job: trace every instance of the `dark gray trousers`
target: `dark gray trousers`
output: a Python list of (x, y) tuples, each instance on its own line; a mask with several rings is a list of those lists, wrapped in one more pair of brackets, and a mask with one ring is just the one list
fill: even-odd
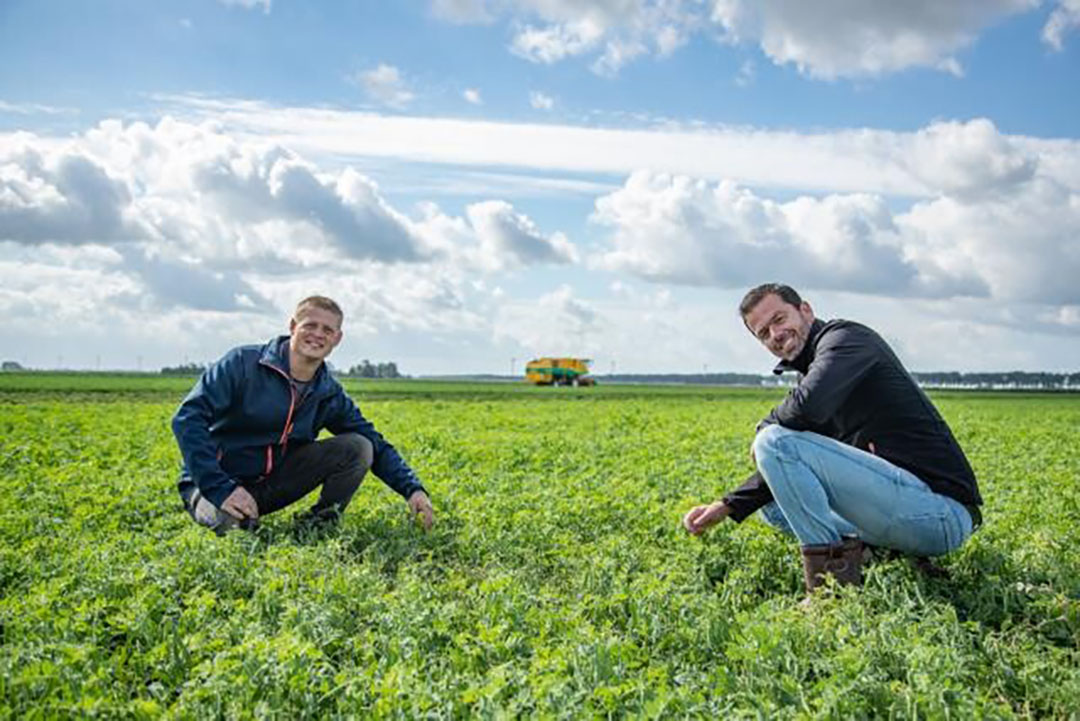
[[(342, 514), (373, 462), (373, 446), (368, 439), (358, 434), (347, 433), (307, 444), (288, 453), (284, 463), (263, 479), (240, 483), (254, 498), (261, 517), (282, 509), (294, 503), (321, 485), (320, 495), (310, 512), (313, 516), (325, 518)], [(220, 535), (241, 524), (233, 517), (214, 506), (196, 491), (190, 499), (189, 511), (196, 522), (213, 530)]]

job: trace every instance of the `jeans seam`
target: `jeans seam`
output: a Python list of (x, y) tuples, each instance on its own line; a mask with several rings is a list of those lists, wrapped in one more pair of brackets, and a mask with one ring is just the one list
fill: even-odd
[[(812, 445), (818, 450), (827, 452), (833, 456), (853, 462), (862, 469), (877, 476), (884, 478), (895, 485), (899, 485), (936, 495), (926, 482), (914, 474), (892, 463), (886, 459), (870, 454), (900, 471), (909, 474), (921, 483), (921, 487), (913, 487), (905, 483), (899, 483), (899, 477), (890, 477), (883, 474), (875, 467), (865, 462), (861, 455), (848, 455), (834, 447), (832, 443), (820, 443), (815, 436), (843, 445), (840, 441), (836, 441), (812, 432), (798, 431), (791, 431), (797, 433), (810, 434), (800, 436), (801, 441)], [(797, 458), (808, 467), (812, 467), (808, 460), (804, 458), (796, 443), (794, 447), (794, 453)], [(853, 449), (867, 453), (853, 446), (847, 446)], [(786, 442), (787, 438), (782, 438), (781, 441)]]
[[(799, 509), (804, 516), (811, 519), (815, 518), (811, 508), (806, 503), (802, 495), (796, 492), (795, 497), (799, 505)], [(819, 479), (817, 482), (826, 497), (826, 503), (827, 507), (831, 508), (831, 499), (825, 485)], [(823, 525), (839, 539), (841, 535), (837, 529), (830, 523), (826, 521), (822, 521)], [(806, 465), (805, 461), (796, 451), (794, 461), (786, 461), (787, 464), (799, 463)], [(784, 515), (787, 521), (787, 515), (778, 500), (777, 507)], [(776, 457), (778, 465), (782, 466), (786, 463), (782, 458)], [(784, 473), (785, 481), (790, 479), (790, 473)], [(766, 482), (768, 485), (768, 478)]]
[(945, 551), (946, 553), (950, 551), (955, 547), (952, 533), (950, 532), (949, 523), (945, 517), (941, 517), (940, 522), (942, 529), (942, 536), (945, 542)]

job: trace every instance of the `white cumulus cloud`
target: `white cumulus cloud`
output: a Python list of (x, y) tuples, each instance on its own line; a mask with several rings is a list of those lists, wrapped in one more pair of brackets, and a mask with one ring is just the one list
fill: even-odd
[(623, 188), (597, 200), (594, 221), (611, 229), (612, 248), (597, 259), (601, 267), (633, 273), (647, 279), (685, 284), (741, 287), (785, 271), (807, 286), (906, 295), (918, 281), (920, 270), (905, 259), (892, 218), (882, 198), (864, 194), (816, 198), (802, 197), (786, 203), (769, 200), (726, 180), (715, 184), (682, 176), (637, 172), (630, 177)]
[(211, 125), (193, 125), (166, 118), (155, 126), (107, 120), (83, 135), (61, 143), (24, 133), (0, 142), (0, 242), (16, 248), (36, 249), (25, 261), (39, 264), (57, 256), (57, 248), (115, 249), (101, 272), (129, 278), (141, 291), (116, 292), (113, 302), (126, 308), (181, 307), (197, 310), (234, 311), (271, 308), (274, 286), (286, 276), (318, 273), (355, 275), (358, 267), (388, 268), (403, 265), (464, 283), (467, 273), (490, 273), (536, 265), (576, 262), (578, 253), (562, 233), (544, 234), (529, 217), (502, 200), (481, 201), (469, 207), (465, 218), (435, 213), (412, 219), (389, 204), (373, 181), (350, 166), (327, 171), (279, 145), (238, 141)]
[(736, 288), (778, 277), (803, 287), (880, 296), (942, 298), (973, 297), (1058, 307), (1080, 303), (1080, 288), (1074, 280), (1080, 273), (1080, 193), (1036, 172), (1032, 159), (1011, 154), (1001, 140), (977, 126), (972, 133), (983, 154), (976, 153), (963, 129), (943, 128), (944, 137), (930, 133), (922, 139), (935, 149), (922, 161), (927, 172), (938, 172), (941, 196), (916, 202), (904, 211), (891, 210), (882, 196), (867, 194), (800, 196), (784, 203), (768, 199), (728, 181), (713, 183), (686, 177), (644, 172), (634, 173), (622, 188), (597, 200), (593, 220), (610, 229), (609, 248), (591, 260), (600, 267), (627, 272), (652, 281)]
[(133, 217), (132, 196), (126, 184), (109, 173), (100, 163), (82, 153), (42, 154), (29, 143), (0, 158), (0, 239), (28, 243), (124, 242), (145, 237), (147, 230)]
[(272, 0), (218, 0), (223, 4), (227, 6), (235, 6), (250, 9), (261, 7), (265, 13), (269, 13), (271, 10)]
[(937, 67), (956, 74), (961, 69), (953, 54), (970, 46), (982, 30), (1008, 15), (1027, 11), (1037, 6), (1039, 0), (955, 0), (948, 2), (933, 0), (915, 0), (899, 3), (888, 0), (864, 0), (854, 3), (838, 0), (805, 3), (788, 0), (714, 0), (711, 19), (721, 27), (728, 41), (757, 44), (777, 65), (791, 63), (807, 75), (828, 79), (840, 77), (874, 76), (914, 67)]
[(900, 153), (913, 174), (939, 193), (963, 197), (973, 197), (1011, 192), (1034, 177), (1038, 164), (1036, 155), (1000, 133), (988, 119), (977, 119), (967, 122), (938, 122), (916, 132)]
[(1058, 7), (1053, 10), (1044, 26), (1042, 36), (1044, 41), (1052, 48), (1057, 51), (1061, 51), (1064, 47), (1064, 38), (1066, 34), (1080, 27), (1080, 0), (1060, 0)]
[(589, 17), (575, 22), (541, 28), (526, 27), (515, 38), (511, 47), (514, 53), (532, 61), (546, 63), (553, 63), (569, 56), (579, 55), (594, 48), (603, 34), (603, 30)]
[(1036, 178), (1008, 194), (974, 199), (947, 197), (916, 203), (909, 211), (898, 216), (896, 221), (903, 229), (907, 253), (917, 265), (929, 259), (953, 276), (963, 272), (974, 274), (987, 289), (987, 296), (997, 300), (1041, 303), (1053, 306), (1080, 304), (1080, 286), (1074, 281), (1080, 272), (1080, 195), (1052, 181)]
[(415, 99), (415, 94), (407, 88), (405, 81), (398, 68), (385, 64), (380, 64), (375, 68), (357, 73), (353, 79), (367, 94), (371, 98), (387, 106), (397, 109), (403, 109)]
[(493, 21), (493, 15), (488, 9), (486, 0), (432, 0), (431, 5), (433, 14), (437, 17), (455, 23), (462, 24), (485, 23)]
[[(672, 53), (695, 34), (717, 37), (723, 42), (755, 45), (776, 64), (791, 64), (808, 76), (825, 79), (876, 76), (915, 67), (933, 68), (959, 76), (964, 72), (957, 55), (972, 46), (983, 31), (1006, 17), (1036, 9), (1041, 0), (909, 0), (901, 3), (890, 0), (822, 0), (815, 2), (789, 0), (433, 0), (435, 15), (457, 23), (490, 22), (507, 17), (515, 32), (510, 51), (535, 62), (550, 63), (573, 57), (593, 56), (592, 70), (611, 76), (632, 59), (647, 55), (662, 56)], [(1044, 27), (1043, 38), (1051, 47), (1061, 48), (1063, 36), (1080, 22), (1077, 0), (1061, 0)]]
[(554, 100), (551, 96), (539, 91), (532, 91), (529, 96), (530, 104), (534, 109), (545, 110), (551, 110), (554, 106)]
[(590, 67), (599, 74), (614, 75), (624, 64), (641, 55), (650, 54), (661, 56), (669, 55), (686, 42), (696, 27), (703, 25), (705, 19), (698, 0), (433, 0), (432, 9), (435, 16), (456, 23), (490, 23), (501, 17), (509, 17), (514, 35), (509, 47), (512, 53), (534, 62), (553, 63), (571, 57), (596, 55)]
[(735, 78), (736, 85), (740, 87), (747, 87), (753, 84), (756, 73), (756, 68), (753, 60), (745, 60), (740, 66)]
[(528, 217), (514, 210), (513, 206), (504, 201), (486, 201), (468, 206), (466, 210), (467, 217), (479, 240), (479, 251), (484, 259), (480, 263), (495, 269), (550, 263), (555, 264), (575, 263), (579, 257), (573, 246), (561, 232), (546, 237)]
[(510, 339), (535, 356), (560, 356), (583, 357), (595, 355), (602, 345), (602, 334), (608, 324), (606, 318), (592, 304), (577, 297), (569, 285), (564, 284), (529, 303), (503, 304), (499, 307), (494, 323), (494, 335), (496, 339)]

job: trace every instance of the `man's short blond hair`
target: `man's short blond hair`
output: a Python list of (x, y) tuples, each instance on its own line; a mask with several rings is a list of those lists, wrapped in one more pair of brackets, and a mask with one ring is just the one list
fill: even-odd
[(334, 313), (339, 319), (339, 324), (343, 321), (344, 315), (340, 306), (333, 300), (325, 296), (314, 295), (305, 298), (298, 303), (294, 312), (293, 318), (298, 321), (308, 309), (317, 308)]

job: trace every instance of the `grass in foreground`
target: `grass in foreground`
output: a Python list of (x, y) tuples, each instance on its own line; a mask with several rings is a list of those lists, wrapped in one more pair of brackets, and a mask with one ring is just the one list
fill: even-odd
[(315, 538), (294, 529), (291, 509), (268, 519), (262, 532), (218, 538), (195, 527), (180, 510), (174, 487), (178, 458), (167, 422), (189, 382), (174, 388), (52, 389), (0, 389), (0, 718), (93, 714), (136, 717), (543, 716), (917, 716), (1070, 717), (1080, 693), (1080, 463), (1071, 450), (1080, 421), (1080, 397), (939, 395), (937, 401), (969, 454), (987, 498), (987, 524), (962, 550), (944, 560), (954, 579), (929, 582), (899, 560), (872, 567), (865, 590), (823, 600), (803, 612), (796, 548), (755, 520), (718, 527), (704, 540), (688, 538), (677, 525), (691, 504), (716, 497), (750, 471), (747, 450), (754, 424), (778, 397), (776, 391), (629, 388), (551, 389), (443, 384), (354, 387), (361, 406), (418, 470), (438, 506), (438, 526), (427, 536), (406, 521), (400, 500), (374, 479), (366, 480), (340, 530)]

